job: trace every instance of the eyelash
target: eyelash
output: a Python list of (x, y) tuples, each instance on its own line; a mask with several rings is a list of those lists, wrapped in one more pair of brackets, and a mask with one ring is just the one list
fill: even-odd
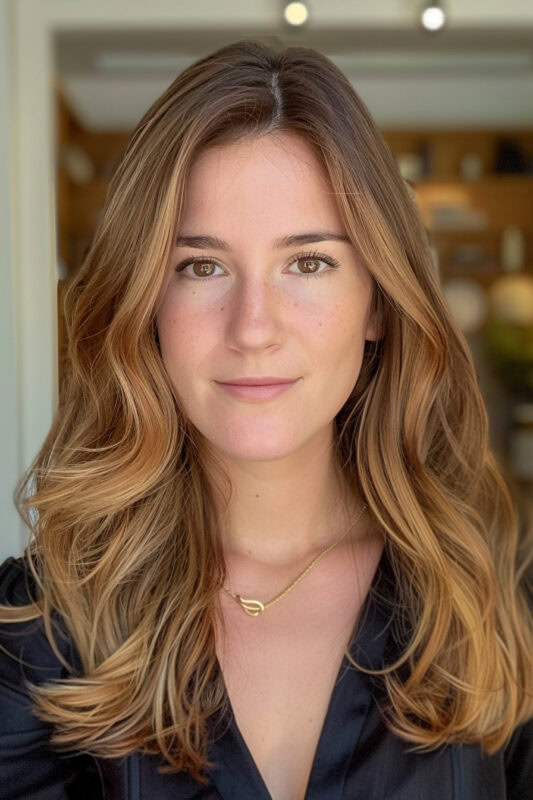
[[(341, 265), (337, 260), (330, 256), (315, 251), (313, 252), (305, 252), (297, 254), (291, 261), (289, 266), (301, 259), (318, 260), (326, 263), (333, 268), (337, 268)], [(179, 262), (175, 268), (176, 272), (182, 272), (188, 266), (197, 262), (208, 261), (206, 262), (215, 263), (219, 266), (215, 259), (199, 256), (194, 258), (187, 258)], [(201, 282), (220, 277), (219, 275), (212, 275), (203, 277), (184, 275), (192, 280)], [(319, 278), (330, 270), (323, 270), (322, 272), (314, 274), (309, 274), (301, 273), (301, 277), (310, 278)]]

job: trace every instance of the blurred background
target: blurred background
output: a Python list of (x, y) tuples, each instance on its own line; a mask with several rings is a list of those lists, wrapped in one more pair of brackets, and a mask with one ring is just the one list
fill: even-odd
[(0, 0), (0, 239), (3, 243), (0, 292), (3, 442), (0, 558), (19, 553), (27, 537), (12, 505), (14, 483), (41, 446), (54, 413), (65, 345), (64, 323), (58, 310), (66, 279), (78, 270), (98, 222), (110, 180), (138, 119), (183, 69), (198, 58), (227, 43), (245, 37), (317, 48), (344, 70), (381, 129), (404, 176), (413, 187), (431, 241), (434, 263), (451, 309), (472, 350), (489, 417), (492, 446), (516, 495), (527, 504), (533, 497), (533, 3), (513, 0), (503, 4), (485, 0), (435, 3), (406, 0), (384, 0), (366, 8), (346, 0), (315, 0), (311, 3), (257, 2), (198, 0), (192, 5), (154, 0), (146, 6), (135, 0), (72, 3), (67, 0)]

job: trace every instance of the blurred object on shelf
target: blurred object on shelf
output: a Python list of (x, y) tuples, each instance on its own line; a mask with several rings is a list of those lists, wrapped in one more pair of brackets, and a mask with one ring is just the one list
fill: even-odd
[(450, 257), (450, 267), (453, 272), (462, 273), (466, 271), (470, 273), (487, 273), (492, 267), (496, 268), (497, 264), (495, 260), (491, 262), (490, 257), (482, 246), (474, 243), (465, 243), (457, 246), (452, 250)]
[(497, 140), (496, 145), (496, 151), (494, 167), (494, 172), (498, 174), (508, 174), (525, 173), (527, 168), (526, 157), (522, 147), (517, 141), (504, 137)]
[(490, 288), (490, 294), (491, 315), (495, 320), (504, 324), (521, 326), (525, 327), (533, 325), (533, 278), (530, 274), (521, 273), (504, 275), (494, 281)]
[(503, 270), (508, 273), (515, 272), (519, 272), (524, 268), (525, 254), (525, 241), (523, 232), (518, 226), (510, 225), (505, 227), (502, 234), (501, 249), (501, 265)]
[(470, 181), (478, 180), (483, 174), (483, 161), (480, 155), (476, 153), (466, 153), (461, 159), (459, 167), (460, 175), (462, 179)]
[(523, 327), (490, 321), (487, 325), (487, 350), (495, 373), (512, 396), (522, 399), (533, 398), (533, 326)]
[(471, 209), (464, 206), (443, 204), (444, 205), (434, 205), (431, 210), (431, 226), (433, 230), (448, 231), (457, 231), (482, 230), (488, 227), (488, 217), (486, 213), (480, 210)]
[(463, 333), (468, 334), (477, 332), (485, 323), (488, 313), (489, 302), (486, 291), (475, 280), (468, 278), (455, 278), (445, 282), (442, 287), (451, 312)]
[(509, 438), (509, 466), (514, 477), (524, 480), (533, 480), (533, 402), (520, 402), (512, 405), (512, 426)]
[(93, 163), (88, 154), (80, 146), (73, 144), (63, 146), (60, 150), (60, 161), (68, 176), (75, 184), (85, 184), (94, 178), (95, 172), (95, 168)]
[(404, 179), (410, 181), (416, 181), (421, 179), (424, 175), (424, 158), (422, 153), (416, 152), (411, 153), (402, 153), (397, 156), (396, 159), (399, 170)]
[(533, 400), (533, 277), (527, 273), (505, 274), (492, 283), (489, 291), (490, 311), (486, 329), (487, 339), (487, 351), (496, 374), (514, 398), (526, 401)]

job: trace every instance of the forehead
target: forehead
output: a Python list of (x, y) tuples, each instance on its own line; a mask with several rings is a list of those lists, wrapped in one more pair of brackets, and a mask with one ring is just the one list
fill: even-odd
[(201, 152), (193, 163), (189, 174), (180, 229), (201, 223), (204, 229), (209, 222), (210, 234), (215, 224), (237, 226), (245, 224), (253, 224), (286, 230), (291, 221), (300, 225), (305, 221), (307, 230), (311, 223), (336, 225), (339, 230), (343, 228), (334, 194), (324, 166), (309, 143), (299, 135), (283, 132), (209, 148)]

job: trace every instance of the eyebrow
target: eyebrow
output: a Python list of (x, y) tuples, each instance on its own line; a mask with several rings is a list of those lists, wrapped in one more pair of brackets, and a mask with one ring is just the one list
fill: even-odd
[[(273, 249), (279, 249), (291, 247), (297, 245), (319, 242), (328, 240), (351, 243), (351, 239), (346, 234), (326, 231), (319, 231), (283, 236), (273, 241)], [(217, 237), (206, 235), (179, 235), (176, 239), (176, 246), (187, 246), (192, 248), (203, 249), (209, 248), (227, 251), (231, 249), (230, 245)]]

